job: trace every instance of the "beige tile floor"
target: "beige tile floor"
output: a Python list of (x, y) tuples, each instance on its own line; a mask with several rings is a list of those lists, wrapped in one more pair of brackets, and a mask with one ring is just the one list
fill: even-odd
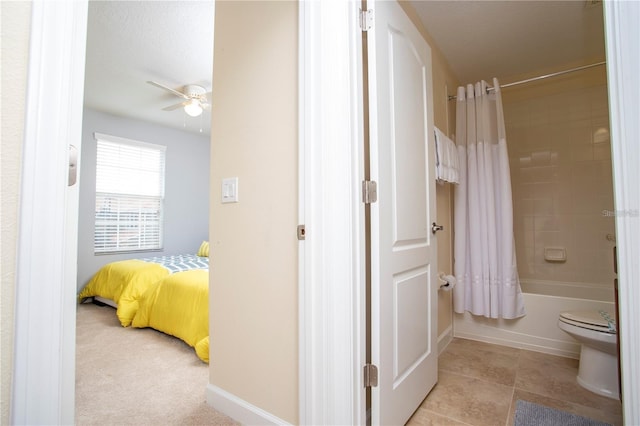
[(619, 401), (597, 395), (581, 387), (577, 382), (578, 360), (469, 340), (455, 338), (439, 357), (439, 376), (437, 384), (407, 424), (412, 425), (486, 425), (490, 426), (513, 425), (516, 401), (521, 399), (615, 425), (622, 425), (621, 405)]

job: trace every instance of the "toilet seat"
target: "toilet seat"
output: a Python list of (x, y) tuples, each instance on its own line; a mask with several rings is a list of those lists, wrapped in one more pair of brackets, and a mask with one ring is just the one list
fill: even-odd
[(562, 322), (583, 328), (610, 334), (616, 334), (616, 326), (615, 321), (609, 313), (605, 311), (594, 311), (572, 311), (562, 312), (559, 318)]

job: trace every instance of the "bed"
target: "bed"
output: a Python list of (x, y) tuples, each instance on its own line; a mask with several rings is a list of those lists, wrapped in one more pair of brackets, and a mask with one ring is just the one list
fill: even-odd
[(208, 330), (209, 282), (208, 270), (196, 269), (171, 274), (151, 285), (140, 298), (139, 307), (131, 323), (132, 327), (139, 328), (150, 327), (181, 339), (190, 346), (194, 348), (199, 358), (205, 362), (209, 362), (209, 334)]
[(78, 295), (80, 303), (93, 300), (115, 307), (117, 317), (123, 327), (131, 326), (139, 328), (150, 327), (181, 339), (194, 348), (202, 361), (208, 362), (209, 345), (208, 328), (208, 257), (209, 253), (208, 242), (203, 242), (195, 256), (191, 254), (154, 257), (111, 262), (100, 269)]

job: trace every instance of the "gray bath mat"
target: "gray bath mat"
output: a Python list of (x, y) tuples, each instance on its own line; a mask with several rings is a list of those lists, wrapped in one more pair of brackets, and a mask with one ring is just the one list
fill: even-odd
[(611, 426), (610, 424), (597, 421), (559, 410), (522, 400), (517, 400), (516, 406), (514, 426)]

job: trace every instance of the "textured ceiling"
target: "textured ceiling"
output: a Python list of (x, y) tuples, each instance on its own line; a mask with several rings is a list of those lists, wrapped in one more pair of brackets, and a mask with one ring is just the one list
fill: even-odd
[(572, 63), (596, 62), (604, 59), (604, 28), (601, 2), (595, 1), (482, 1), (411, 1), (425, 26), (444, 55), (461, 83), (471, 83), (482, 79), (489, 80), (494, 77), (502, 78), (542, 70), (558, 68)]
[(213, 26), (214, 14), (213, 1), (89, 1), (85, 86), (85, 106), (115, 115), (147, 121), (198, 133), (210, 134), (210, 115), (206, 110), (200, 117), (188, 117), (181, 108), (171, 111), (163, 111), (162, 108), (181, 102), (181, 98), (145, 82), (151, 79), (179, 91), (187, 84), (198, 84), (211, 91), (213, 51)]
[[(85, 91), (85, 105), (91, 108), (116, 115), (156, 123), (197, 133), (210, 134), (210, 114), (206, 111), (199, 117), (191, 118), (181, 109), (166, 112), (161, 109), (179, 102), (180, 98), (146, 83), (153, 80), (178, 90), (187, 84), (198, 84), (211, 91), (213, 51), (213, 28), (214, 12), (213, 1), (91, 1), (89, 7)], [(482, 79), (501, 78), (502, 83), (508, 82), (503, 78), (537, 70), (561, 67), (569, 63), (604, 59), (604, 44), (602, 8), (597, 0), (581, 1), (483, 1), (410, 1), (462, 84)]]

